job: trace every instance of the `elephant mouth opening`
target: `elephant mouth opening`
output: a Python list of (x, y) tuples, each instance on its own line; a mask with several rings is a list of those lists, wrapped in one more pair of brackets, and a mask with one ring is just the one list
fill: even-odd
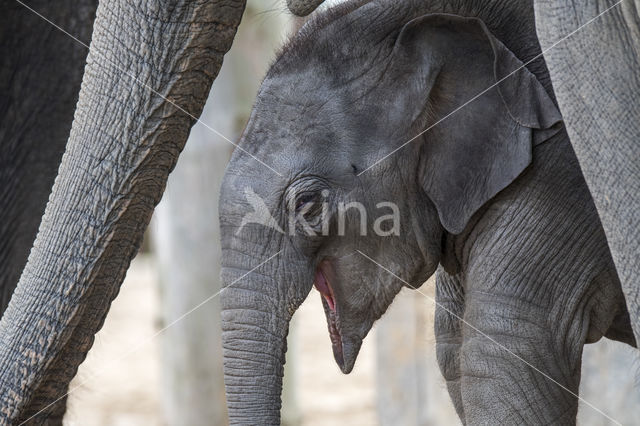
[(319, 266), (316, 270), (314, 284), (317, 290), (319, 291), (326, 302), (329, 308), (333, 312), (337, 311), (336, 310), (335, 300), (334, 296), (333, 291), (326, 276), (326, 274), (323, 270), (322, 266)]
[(326, 269), (327, 265), (323, 263), (317, 267), (315, 275), (314, 284), (317, 290), (321, 293), (327, 318), (330, 337), (332, 344), (332, 348), (335, 360), (341, 370), (346, 373), (345, 368), (343, 345), (342, 338), (339, 326), (339, 317), (334, 293), (329, 280), (327, 278), (328, 274)]

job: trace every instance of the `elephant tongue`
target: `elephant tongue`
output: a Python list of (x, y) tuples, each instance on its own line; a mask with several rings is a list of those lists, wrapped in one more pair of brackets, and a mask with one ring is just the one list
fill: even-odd
[(333, 294), (329, 283), (320, 268), (317, 267), (315, 277), (314, 284), (316, 288), (322, 295), (326, 301), (329, 307), (333, 311), (335, 311), (335, 304)]

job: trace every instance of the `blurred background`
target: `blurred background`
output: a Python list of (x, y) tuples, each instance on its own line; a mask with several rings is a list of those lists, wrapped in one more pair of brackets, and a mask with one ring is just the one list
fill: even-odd
[[(222, 425), (227, 424), (222, 374), (219, 315), (219, 238), (217, 204), (219, 186), (233, 146), (201, 123), (195, 125), (153, 220), (143, 249), (133, 263), (93, 347), (71, 385), (65, 425)], [(353, 372), (345, 377), (334, 362), (319, 293), (314, 289), (292, 321), (283, 397), (283, 425), (442, 425), (459, 424), (436, 364), (432, 301), (417, 292), (404, 289), (366, 339)], [(260, 82), (281, 44), (304, 22), (286, 12), (283, 0), (249, 0), (242, 25), (213, 87), (201, 118), (207, 125), (236, 142), (249, 116)], [(625, 424), (639, 424), (640, 388), (637, 382), (638, 354), (629, 347), (605, 339), (584, 349), (581, 397)], [(606, 425), (608, 419), (581, 402), (579, 412), (579, 425)], [(434, 280), (430, 280), (420, 290), (433, 296)]]

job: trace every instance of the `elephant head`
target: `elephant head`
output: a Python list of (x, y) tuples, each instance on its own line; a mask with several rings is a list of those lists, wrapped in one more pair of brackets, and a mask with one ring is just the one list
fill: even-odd
[[(335, 359), (342, 372), (350, 373), (364, 337), (406, 282), (419, 287), (435, 270), (439, 263), (448, 264), (442, 249), (445, 235), (460, 233), (489, 199), (512, 182), (530, 163), (532, 146), (548, 137), (560, 117), (551, 99), (540, 83), (479, 19), (434, 13), (389, 2), (351, 3), (314, 18), (285, 48), (265, 78), (246, 129), (228, 167), (221, 192), (220, 210), (223, 256), (222, 312), (225, 379), (231, 423), (279, 423), (280, 395), (289, 319), (314, 286), (321, 293)], [(464, 110), (449, 120), (438, 122), (471, 98)], [(501, 78), (512, 73), (516, 79), (502, 83)], [(478, 150), (477, 139), (489, 141)]]

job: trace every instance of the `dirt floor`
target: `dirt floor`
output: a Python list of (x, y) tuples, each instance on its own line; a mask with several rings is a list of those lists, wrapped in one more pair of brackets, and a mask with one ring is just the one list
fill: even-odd
[[(160, 367), (156, 335), (159, 315), (155, 269), (151, 257), (138, 257), (133, 263), (120, 294), (114, 303), (92, 349), (71, 386), (65, 425), (99, 426), (164, 425), (160, 396)], [(291, 351), (296, 358), (294, 371), (287, 369), (287, 380), (294, 383), (296, 404), (289, 403), (287, 416), (306, 426), (353, 425), (378, 425), (376, 407), (375, 334), (381, 330), (375, 328), (365, 341), (353, 372), (349, 376), (340, 373), (333, 359), (324, 317), (318, 295), (313, 293), (296, 314)], [(640, 400), (640, 394), (635, 379), (639, 363), (636, 352), (611, 342), (588, 345), (583, 360), (584, 372), (580, 395), (624, 424), (640, 424), (636, 415)], [(422, 424), (450, 425), (458, 423), (435, 364), (433, 335), (425, 335), (428, 362), (425, 367), (429, 380), (427, 392), (430, 411)], [(606, 425), (612, 422), (581, 403), (579, 425)]]
[(80, 367), (78, 375), (71, 384), (67, 415), (64, 420), (65, 425), (99, 426), (162, 425), (159, 393), (160, 379), (160, 369), (158, 353), (158, 341), (150, 338), (155, 333), (158, 303), (156, 288), (156, 276), (151, 258), (138, 257), (133, 262), (120, 293), (112, 305), (104, 325), (100, 332), (96, 335), (96, 340), (85, 361)]
[[(144, 257), (135, 259), (119, 294), (112, 307), (103, 328), (98, 334), (94, 345), (72, 385), (64, 425), (102, 426), (163, 425), (160, 397), (160, 369), (158, 353), (158, 341), (148, 337), (154, 336), (158, 302), (155, 285), (156, 279), (152, 260)], [(355, 369), (348, 377), (339, 372), (332, 356), (323, 312), (318, 297), (310, 297), (296, 314), (296, 326), (297, 346), (294, 350), (299, 354), (295, 382), (299, 389), (297, 401), (301, 424), (317, 426), (344, 424), (375, 425), (373, 359), (373, 337), (364, 343)]]

